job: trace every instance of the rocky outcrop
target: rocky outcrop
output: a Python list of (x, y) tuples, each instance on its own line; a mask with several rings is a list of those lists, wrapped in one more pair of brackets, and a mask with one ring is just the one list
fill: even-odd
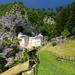
[(46, 16), (46, 18), (45, 16), (43, 20), (44, 24), (49, 24), (54, 25), (55, 24), (55, 20), (51, 17), (50, 16)]
[(34, 36), (38, 34), (39, 33), (36, 29), (36, 28), (32, 26), (32, 25), (28, 20), (27, 15), (27, 11), (26, 13), (22, 15), (20, 10), (17, 8), (12, 8), (12, 10), (8, 12), (5, 12), (7, 13), (3, 16), (0, 16), (0, 56), (1, 56), (6, 59), (7, 63), (6, 63), (5, 67), (7, 67), (13, 64), (14, 62), (15, 61), (19, 58), (16, 58), (20, 56), (19, 52), (20, 54), (21, 51), (18, 46), (18, 42), (19, 40), (17, 38), (18, 33), (21, 32), (26, 35), (30, 36)]
[(19, 44), (20, 49), (24, 49), (31, 50), (35, 48), (41, 47), (43, 43), (43, 35), (40, 34), (36, 36), (32, 37), (30, 37), (21, 33), (18, 34), (18, 37), (19, 41), (20, 39)]
[(52, 45), (55, 46), (58, 44), (62, 43), (66, 41), (68, 41), (66, 40), (68, 39), (61, 36), (57, 36), (59, 37), (52, 38), (51, 41)]

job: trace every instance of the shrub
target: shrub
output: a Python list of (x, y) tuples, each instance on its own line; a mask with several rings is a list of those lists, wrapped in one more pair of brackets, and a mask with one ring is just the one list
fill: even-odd
[(0, 73), (4, 70), (4, 66), (6, 63), (5, 59), (0, 56)]
[(52, 42), (52, 46), (56, 46), (58, 44), (56, 42)]
[(68, 29), (64, 29), (63, 33), (62, 31), (61, 34), (63, 37), (66, 37), (70, 35), (70, 31), (69, 33)]
[(72, 30), (72, 34), (75, 35), (75, 26)]
[(23, 52), (21, 56), (16, 62), (16, 64), (26, 62), (28, 59), (28, 55), (26, 51), (24, 52)]

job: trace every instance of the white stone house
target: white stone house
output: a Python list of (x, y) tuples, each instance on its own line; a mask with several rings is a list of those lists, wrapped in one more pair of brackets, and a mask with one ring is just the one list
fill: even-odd
[(42, 40), (43, 36), (40, 34), (36, 36), (32, 37), (28, 37), (27, 35), (23, 35), (22, 33), (19, 33), (18, 36), (20, 47), (20, 48), (24, 49), (24, 48), (28, 49), (32, 49), (34, 47), (38, 47), (42, 46)]

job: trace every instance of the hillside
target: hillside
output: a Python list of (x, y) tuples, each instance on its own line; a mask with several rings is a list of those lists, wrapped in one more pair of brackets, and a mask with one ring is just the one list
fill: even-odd
[(56, 60), (56, 58), (54, 54), (50, 52), (45, 50), (46, 51), (43, 51), (39, 52), (39, 62), (40, 60), (38, 67), (38, 75), (74, 75), (75, 73), (75, 63), (74, 65), (75, 62), (71, 61), (66, 61), (68, 60), (62, 61), (60, 61)]
[[(49, 44), (47, 45), (41, 48), (40, 48), (38, 53), (40, 54), (38, 56), (39, 58), (38, 73), (38, 75), (74, 75), (75, 73), (75, 61), (72, 60), (75, 60), (75, 58), (72, 57), (75, 56), (75, 40), (71, 40), (69, 41), (68, 41), (59, 45), (58, 45), (54, 47), (53, 48), (51, 44)], [(64, 61), (61, 57), (61, 60), (57, 59), (58, 55), (59, 57), (64, 56), (65, 58), (63, 59), (65, 59)], [(65, 60), (68, 58), (69, 59), (70, 58), (70, 60)], [(69, 57), (71, 56), (71, 58)]]
[(50, 52), (55, 54), (57, 56), (64, 57), (66, 60), (66, 58), (70, 59), (74, 59), (75, 60), (74, 56), (75, 58), (75, 40), (68, 40), (63, 43), (59, 44), (55, 46), (51, 46), (53, 45), (50, 43), (49, 43), (40, 50), (49, 51), (50, 51)]

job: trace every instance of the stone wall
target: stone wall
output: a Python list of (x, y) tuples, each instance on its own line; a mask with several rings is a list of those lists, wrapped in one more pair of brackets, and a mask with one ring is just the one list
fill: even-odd
[(20, 39), (19, 43), (21, 48), (33, 49), (31, 48), (35, 47), (39, 47), (42, 46), (42, 42), (43, 36), (40, 34), (36, 36), (32, 37), (30, 37), (21, 33), (18, 34), (18, 39)]

